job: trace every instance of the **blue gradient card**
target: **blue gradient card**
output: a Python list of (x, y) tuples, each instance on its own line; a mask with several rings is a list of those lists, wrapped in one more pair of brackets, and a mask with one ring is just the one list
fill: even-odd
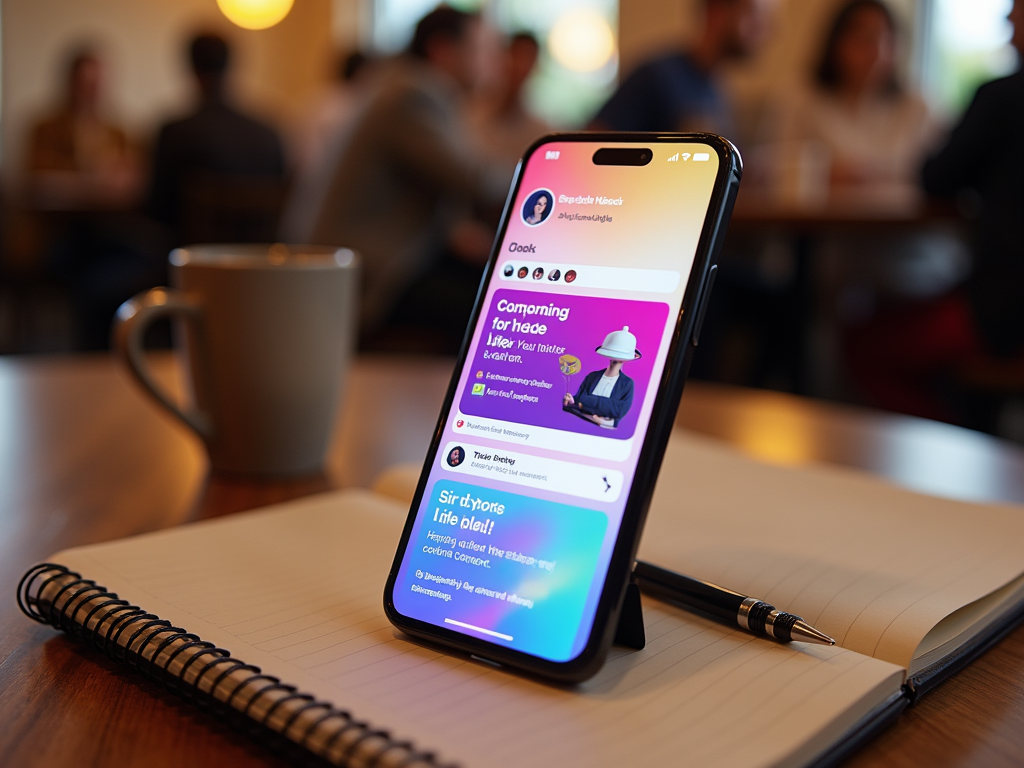
[(608, 520), (601, 512), (457, 482), (439, 481), (434, 485), (430, 499), (421, 513), (394, 590), (395, 607), (404, 615), (495, 642), (554, 661), (566, 661), (578, 654), (585, 639), (579, 632), (582, 622)]

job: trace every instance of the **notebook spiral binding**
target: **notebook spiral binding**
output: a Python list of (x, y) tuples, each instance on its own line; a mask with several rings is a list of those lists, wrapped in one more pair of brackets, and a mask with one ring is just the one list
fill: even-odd
[(103, 587), (60, 564), (44, 563), (31, 568), (18, 583), (17, 601), (20, 608), (30, 619), (49, 625), (93, 646), (115, 661), (136, 668), (184, 698), (198, 704), (296, 764), (353, 768), (443, 768), (433, 753), (417, 751), (411, 743), (393, 739), (388, 731), (379, 729), (272, 676), (263, 674), (259, 668), (235, 658), (227, 651), (132, 604)]

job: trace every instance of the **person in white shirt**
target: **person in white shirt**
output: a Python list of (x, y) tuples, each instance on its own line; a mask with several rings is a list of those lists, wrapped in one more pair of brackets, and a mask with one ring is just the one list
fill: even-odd
[[(813, 208), (827, 203), (837, 209), (904, 210), (918, 200), (918, 168), (941, 133), (921, 94), (900, 80), (897, 69), (901, 45), (900, 27), (888, 5), (880, 0), (850, 0), (839, 8), (826, 36), (808, 88), (798, 89), (786, 106), (779, 127), (779, 157), (785, 161), (780, 168), (780, 193), (798, 206)], [(814, 277), (819, 310), (814, 329), (815, 393), (825, 396), (845, 398), (856, 375), (849, 349), (850, 338), (883, 307), (910, 304), (943, 294), (965, 279), (971, 264), (966, 248), (955, 232), (940, 224), (903, 231), (850, 228), (817, 237)]]
[(596, 349), (597, 353), (609, 359), (607, 368), (589, 373), (584, 379), (575, 396), (565, 393), (563, 400), (563, 408), (592, 421), (603, 427), (616, 428), (632, 407), (634, 392), (634, 381), (622, 371), (624, 362), (641, 358), (641, 354), (636, 348), (636, 338), (626, 325), (622, 330), (613, 331), (607, 335), (603, 344)]
[(895, 71), (899, 38), (895, 19), (886, 5), (878, 0), (852, 0), (840, 9), (823, 44), (821, 56), (809, 88), (799, 89), (783, 106), (779, 129), (781, 144), (800, 149), (803, 159), (812, 154), (819, 159), (832, 189), (871, 185), (914, 185), (919, 164), (936, 138), (936, 126), (922, 97), (900, 84)]

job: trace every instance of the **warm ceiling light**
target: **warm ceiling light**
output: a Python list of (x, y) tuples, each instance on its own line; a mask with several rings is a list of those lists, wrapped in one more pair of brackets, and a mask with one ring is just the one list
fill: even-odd
[(566, 13), (556, 21), (551, 30), (548, 42), (551, 53), (556, 60), (565, 67), (576, 72), (590, 72), (598, 70), (608, 64), (615, 52), (615, 42), (613, 30), (607, 20), (596, 11), (588, 9), (577, 9)]
[(218, 7), (230, 21), (243, 28), (256, 30), (269, 28), (278, 23), (286, 17), (292, 8), (294, 0), (217, 0)]

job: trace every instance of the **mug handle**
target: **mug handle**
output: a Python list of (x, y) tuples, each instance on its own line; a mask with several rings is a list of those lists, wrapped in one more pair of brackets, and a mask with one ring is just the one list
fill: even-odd
[(138, 294), (121, 305), (116, 313), (112, 330), (112, 341), (114, 350), (138, 384), (162, 406), (205, 440), (210, 439), (213, 431), (211, 420), (208, 415), (197, 410), (189, 412), (184, 410), (177, 404), (157, 385), (146, 364), (143, 343), (143, 339), (147, 328), (157, 319), (179, 315), (192, 322), (199, 321), (203, 315), (200, 303), (184, 293), (163, 287), (158, 287)]

